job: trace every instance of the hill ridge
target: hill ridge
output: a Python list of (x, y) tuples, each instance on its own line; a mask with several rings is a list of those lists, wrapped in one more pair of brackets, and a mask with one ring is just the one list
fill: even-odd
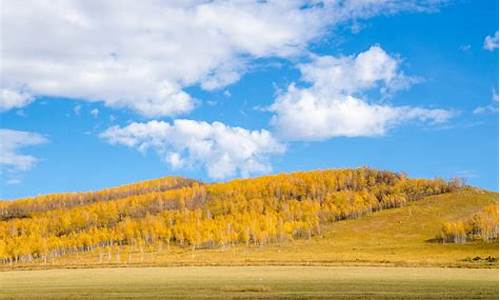
[(52, 193), (10, 200), (0, 200), (0, 219), (4, 219), (27, 216), (30, 212), (40, 212), (52, 209), (65, 208), (89, 204), (101, 201), (108, 201), (115, 200), (133, 195), (138, 195), (153, 192), (159, 192), (193, 185), (194, 184), (200, 184), (200, 182), (193, 179), (180, 176), (165, 176), (159, 178), (144, 180), (126, 184), (90, 191), (56, 193)]

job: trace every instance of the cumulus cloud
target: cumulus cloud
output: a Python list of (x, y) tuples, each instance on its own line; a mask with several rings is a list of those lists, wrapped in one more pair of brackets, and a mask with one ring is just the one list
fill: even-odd
[(0, 89), (0, 112), (6, 111), (15, 108), (19, 108), (27, 105), (33, 101), (33, 97), (28, 93), (24, 91), (19, 91), (11, 89)]
[(336, 0), (321, 2), (302, 0), (280, 1), (166, 1), (146, 0), (142, 1), (122, 0), (53, 1), (49, 0), (5, 0), (2, 5), (2, 88), (20, 93), (17, 87), (21, 86), (28, 92), (23, 101), (14, 99), (14, 104), (2, 104), (3, 110), (29, 103), (30, 95), (58, 96), (90, 101), (102, 101), (108, 106), (129, 108), (149, 117), (187, 113), (195, 107), (196, 101), (185, 91), (186, 87), (198, 85), (207, 90), (219, 89), (237, 81), (247, 71), (247, 66), (257, 59), (267, 57), (287, 58), (306, 53), (309, 43), (324, 35), (329, 27), (346, 21), (367, 18), (380, 13), (395, 13), (402, 10), (422, 10), (434, 8), (441, 1), (431, 0), (382, 0), (378, 1)]
[(328, 56), (318, 56), (314, 57), (311, 63), (298, 65), (302, 75), (302, 81), (312, 83), (316, 89), (326, 90), (332, 94), (350, 94), (369, 89), (379, 86), (382, 92), (394, 91), (409, 86), (415, 79), (407, 76), (398, 70), (400, 62), (398, 58), (389, 56), (380, 46), (373, 46), (366, 51), (361, 53), (356, 56), (342, 56), (338, 57)]
[(499, 47), (499, 35), (498, 31), (492, 36), (486, 36), (483, 46), (484, 48), (485, 49), (489, 51), (493, 51)]
[(314, 57), (311, 63), (298, 65), (302, 75), (301, 80), (311, 86), (305, 87), (299, 87), (294, 83), (290, 84), (285, 92), (280, 93), (274, 103), (269, 110), (275, 113), (271, 121), (279, 136), (288, 140), (323, 140), (340, 136), (352, 137), (363, 136), (377, 136), (385, 134), (389, 129), (401, 123), (409, 121), (416, 121), (436, 123), (443, 123), (453, 116), (453, 112), (441, 109), (430, 109), (407, 106), (396, 107), (383, 103), (372, 103), (362, 98), (363, 92), (376, 89), (383, 95), (400, 89), (409, 87), (416, 79), (407, 76), (400, 71), (400, 60), (396, 57), (391, 56), (378, 46), (374, 46), (366, 51), (354, 56), (346, 56), (334, 57), (330, 56)]
[(173, 168), (200, 166), (206, 169), (209, 177), (219, 179), (238, 175), (245, 177), (253, 174), (266, 173), (271, 171), (269, 160), (272, 155), (279, 154), (285, 152), (285, 146), (279, 142), (267, 130), (256, 130), (252, 131), (238, 127), (231, 127), (219, 122), (210, 123), (191, 120), (178, 119), (171, 123), (160, 121), (152, 121), (145, 123), (133, 123), (124, 127), (114, 126), (101, 133), (100, 137), (112, 144), (123, 145), (136, 149), (142, 152), (152, 149), (168, 164)]
[(43, 144), (49, 142), (46, 138), (37, 133), (7, 129), (0, 129), (0, 164), (2, 173), (8, 172), (13, 173), (23, 171), (27, 171), (36, 165), (38, 159), (32, 155), (22, 154), (20, 150), (27, 147)]
[(492, 90), (491, 102), (489, 105), (476, 107), (473, 112), (475, 114), (481, 114), (496, 113), (498, 112), (499, 102), (499, 96), (497, 91), (494, 87)]

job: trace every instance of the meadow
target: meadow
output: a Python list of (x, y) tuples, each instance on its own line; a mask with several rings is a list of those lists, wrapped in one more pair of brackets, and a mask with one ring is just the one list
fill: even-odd
[(0, 299), (129, 299), (133, 298), (146, 299), (334, 299), (408, 299), (498, 299), (498, 270), (488, 269), (405, 268), (347, 267), (264, 266), (246, 266), (242, 267), (195, 267), (64, 269), (37, 271), (18, 271), (0, 272)]

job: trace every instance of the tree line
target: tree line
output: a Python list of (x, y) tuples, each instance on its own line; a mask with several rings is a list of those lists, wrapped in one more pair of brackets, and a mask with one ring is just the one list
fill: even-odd
[(499, 211), (498, 202), (484, 207), (482, 210), (474, 214), (470, 217), (466, 219), (453, 222), (447, 222), (443, 224), (440, 234), (438, 235), (438, 239), (445, 243), (465, 243), (466, 241), (481, 240), (489, 242), (492, 241), (498, 241), (499, 231), (499, 224), (498, 220), (499, 216), (498, 209)]
[(110, 188), (92, 192), (81, 192), (67, 193), (51, 194), (20, 199), (13, 201), (0, 201), (0, 220), (15, 218), (29, 217), (32, 213), (45, 211), (62, 208), (69, 208), (80, 205), (84, 205), (102, 201), (108, 201), (122, 198), (130, 196), (176, 189), (181, 187), (190, 186), (196, 182), (192, 179), (170, 176), (161, 178)]

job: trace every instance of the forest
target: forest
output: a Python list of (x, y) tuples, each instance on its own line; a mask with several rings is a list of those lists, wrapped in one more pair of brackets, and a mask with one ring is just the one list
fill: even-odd
[[(261, 247), (267, 244), (297, 239), (309, 239), (313, 236), (321, 234), (321, 225), (345, 219), (356, 218), (378, 210), (400, 207), (411, 201), (417, 201), (427, 196), (451, 192), (465, 187), (460, 180), (424, 179), (412, 179), (403, 174), (366, 168), (324, 170), (267, 176), (207, 184), (181, 177), (167, 177), (95, 192), (54, 194), (10, 201), (0, 201), (0, 263), (30, 262), (36, 260), (46, 261), (52, 258), (78, 252), (83, 252), (125, 245), (141, 248), (150, 245), (167, 248), (174, 245), (194, 250), (202, 248), (231, 247), (236, 244)], [(485, 235), (486, 227), (491, 225), (481, 213), (472, 218), (471, 233)], [(498, 235), (498, 221), (496, 232), (487, 234)]]

